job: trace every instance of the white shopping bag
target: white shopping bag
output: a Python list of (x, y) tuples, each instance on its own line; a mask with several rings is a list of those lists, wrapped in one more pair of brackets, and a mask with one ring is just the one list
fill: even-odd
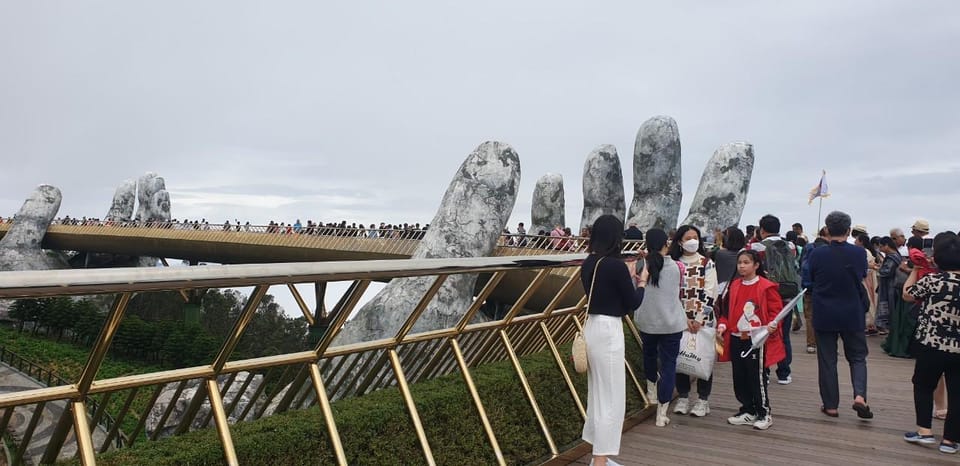
[(677, 359), (677, 372), (706, 380), (710, 378), (717, 355), (715, 338), (716, 332), (715, 328), (703, 326), (696, 334), (688, 331), (683, 332), (680, 344), (680, 349)]

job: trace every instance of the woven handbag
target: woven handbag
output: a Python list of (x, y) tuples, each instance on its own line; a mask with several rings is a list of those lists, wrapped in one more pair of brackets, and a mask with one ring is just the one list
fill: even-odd
[[(575, 334), (572, 345), (572, 356), (576, 372), (580, 373), (584, 373), (588, 371), (587, 346), (582, 330)], [(598, 267), (602, 257), (597, 260), (591, 281), (590, 291), (588, 297), (587, 309), (589, 311), (597, 273)]]

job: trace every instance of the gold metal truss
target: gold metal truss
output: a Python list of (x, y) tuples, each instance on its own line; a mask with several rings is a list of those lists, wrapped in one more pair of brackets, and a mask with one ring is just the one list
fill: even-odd
[[(115, 447), (111, 442), (119, 438), (125, 447), (138, 441), (157, 441), (171, 431), (178, 435), (198, 426), (216, 428), (226, 464), (239, 464), (230, 423), (252, 420), (277, 412), (318, 405), (338, 465), (349, 462), (332, 408), (333, 401), (395, 386), (400, 391), (427, 464), (435, 464), (434, 451), (445, 446), (431, 442), (417, 408), (410, 385), (422, 380), (454, 373), (461, 374), (496, 464), (507, 464), (497, 436), (471, 374), (471, 367), (497, 361), (510, 361), (553, 459), (561, 454), (519, 358), (549, 350), (559, 369), (558, 383), (567, 386), (581, 415), (585, 413), (583, 394), (578, 393), (569, 362), (560, 347), (570, 342), (586, 316), (583, 299), (571, 307), (559, 308), (560, 295), (541, 308), (531, 308), (526, 304), (551, 273), (565, 274), (560, 296), (579, 287), (579, 266), (585, 256), (578, 254), (536, 256), (273, 264), (124, 269), (0, 272), (0, 299), (101, 294), (115, 294), (114, 302), (79, 378), (72, 384), (0, 394), (0, 424), (7, 426), (14, 409), (33, 408), (26, 438), (15, 451), (16, 461), (21, 461), (43, 411), (51, 403), (65, 403), (65, 409), (53, 429), (42, 460), (53, 463), (60, 457), (69, 438), (84, 465), (95, 464), (96, 455)], [(255, 287), (224, 342), (209, 364), (119, 377), (96, 378), (124, 316), (134, 293), (163, 290), (187, 290), (245, 286)], [(231, 360), (231, 356), (271, 285), (295, 291), (295, 283), (351, 283), (329, 315), (329, 325), (314, 348), (270, 356)], [(407, 313), (398, 328), (381, 340), (339, 344), (337, 338), (371, 282), (402, 277), (424, 277), (429, 285), (413, 309), (396, 311)], [(470, 273), (489, 277), (472, 302), (447, 328), (418, 331), (416, 325), (451, 275)], [(498, 286), (515, 286), (523, 291), (501, 320), (487, 321), (478, 318), (481, 307)], [(195, 394), (175, 426), (168, 425), (175, 403), (158, 407), (162, 390), (173, 391), (172, 402), (188, 392)], [(113, 427), (96, 436), (97, 421), (108, 413), (116, 418)], [(92, 396), (100, 396), (100, 408), (90, 417), (86, 406)], [(106, 413), (110, 397), (124, 401), (117, 412)], [(131, 408), (138, 392), (147, 403), (140, 413)], [(153, 410), (159, 426), (148, 433), (147, 418)], [(635, 373), (626, 364), (636, 390), (645, 396)], [(253, 393), (243, 408), (238, 403), (241, 394)], [(303, 299), (294, 293), (300, 309), (309, 314)], [(526, 277), (527, 283), (507, 283), (512, 278)], [(250, 385), (254, 377), (262, 377), (256, 389)], [(135, 426), (128, 432), (120, 432), (121, 425)], [(74, 440), (68, 435), (71, 429), (76, 433)]]
[[(283, 253), (290, 253), (292, 258), (302, 254), (325, 255), (324, 259), (346, 257), (339, 253), (349, 253), (359, 259), (384, 258), (410, 258), (427, 231), (413, 230), (324, 227), (306, 227), (259, 225), (213, 224), (198, 225), (168, 222), (123, 222), (89, 221), (68, 224), (56, 223), (49, 226), (44, 244), (45, 248), (109, 253), (146, 255), (223, 263), (269, 262), (260, 258), (278, 257)], [(572, 254), (586, 252), (589, 239), (581, 236), (558, 237), (529, 235), (503, 234), (498, 240), (493, 257)], [(625, 240), (624, 252), (638, 252), (643, 246), (642, 241)], [(11, 223), (0, 223), (0, 238), (8, 231)], [(310, 260), (322, 260), (318, 255)]]

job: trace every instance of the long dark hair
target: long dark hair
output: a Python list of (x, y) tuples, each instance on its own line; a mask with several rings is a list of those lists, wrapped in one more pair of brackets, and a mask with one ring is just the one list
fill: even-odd
[[(720, 317), (729, 317), (730, 296), (729, 296), (732, 285), (733, 279), (737, 278), (738, 274), (737, 268), (735, 267), (733, 275), (730, 280), (728, 285), (719, 299), (717, 300), (718, 304), (715, 314)], [(737, 256), (737, 263), (739, 263), (739, 258), (745, 255), (750, 256), (753, 262), (758, 264), (757, 275), (766, 278), (766, 272), (764, 268), (763, 263), (758, 252), (751, 250), (744, 249), (739, 252)]]
[(692, 225), (683, 225), (679, 227), (674, 235), (673, 240), (670, 246), (669, 251), (670, 256), (675, 260), (679, 260), (683, 254), (682, 243), (682, 239), (686, 233), (692, 230), (696, 232), (699, 243), (697, 252), (703, 256), (706, 256), (703, 239), (700, 230), (696, 227)]
[(731, 226), (725, 230), (724, 235), (723, 248), (732, 251), (738, 251), (742, 249), (746, 246), (746, 238), (743, 232), (735, 226)]
[(869, 236), (865, 234), (860, 234), (862, 235), (858, 235), (856, 239), (860, 242), (863, 248), (870, 252), (875, 262), (879, 257), (876, 250)]
[(612, 257), (619, 257), (622, 251), (623, 231), (623, 223), (616, 217), (609, 214), (598, 217), (593, 225), (589, 239), (588, 252), (601, 256)]
[(659, 279), (664, 263), (664, 258), (660, 251), (667, 244), (668, 236), (664, 230), (657, 228), (652, 228), (645, 234), (647, 255), (646, 259), (649, 275), (648, 282), (655, 286), (659, 286)]

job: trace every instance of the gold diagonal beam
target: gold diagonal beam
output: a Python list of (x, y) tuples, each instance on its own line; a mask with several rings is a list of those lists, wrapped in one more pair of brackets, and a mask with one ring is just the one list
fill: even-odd
[(309, 364), (310, 375), (325, 422), (335, 455), (339, 466), (346, 466), (347, 462), (343, 446), (333, 414), (332, 409), (318, 366), (315, 364)]
[(420, 442), (427, 464), (431, 466), (435, 466), (436, 464), (415, 403), (403, 372), (398, 355), (395, 349), (390, 349), (389, 352), (390, 361), (397, 379), (399, 388), (403, 397), (415, 429), (416, 434)]
[(456, 327), (456, 333), (460, 334), (473, 318), (476, 313), (502, 280), (506, 273), (501, 271), (494, 273), (459, 322)]
[(269, 287), (266, 285), (258, 285), (253, 291), (249, 297), (245, 306), (240, 315), (237, 319), (233, 328), (228, 336), (211, 366), (215, 374), (219, 374), (225, 364), (228, 360), (243, 334)]
[(86, 395), (93, 381), (108, 350), (112, 340), (117, 331), (131, 297), (131, 292), (126, 292), (121, 294), (116, 298), (92, 351), (77, 383), (77, 389), (80, 393), (82, 398)]
[(118, 436), (120, 425), (127, 414), (140, 388), (136, 387), (131, 390), (126, 399), (111, 428), (98, 451), (99, 453), (103, 453), (108, 450), (114, 437)]
[(145, 406), (146, 408), (140, 417), (134, 430), (130, 435), (129, 440), (129, 446), (133, 445), (139, 437), (140, 432), (144, 427), (147, 419), (153, 406), (154, 406), (162, 391), (164, 386), (162, 385), (157, 385), (149, 401)]
[(354, 281), (347, 291), (338, 302), (333, 311), (334, 318), (324, 335), (318, 343), (314, 351), (318, 357), (322, 357), (326, 350), (330, 345), (339, 333), (343, 325), (371, 282), (369, 279)]
[(207, 391), (211, 405), (211, 410), (214, 414), (218, 435), (224, 451), (226, 463), (231, 466), (238, 466), (239, 464), (229, 427), (228, 421), (226, 416), (222, 399), (216, 379), (206, 379)]
[(293, 283), (288, 283), (287, 286), (294, 298), (297, 304), (304, 316), (309, 326), (315, 325), (315, 322), (313, 314), (307, 306), (302, 296)]
[(446, 280), (448, 276), (447, 274), (438, 275), (430, 287), (421, 298), (417, 305), (408, 317), (395, 336), (395, 342), (402, 342), (403, 340), (415, 324)]
[(505, 466), (506, 462), (492, 427), (490, 423), (480, 397), (469, 370), (456, 339), (451, 338), (449, 341), (469, 392), (482, 422), (484, 430), (493, 449), (499, 465)]
[(95, 465), (95, 458), (93, 440), (87, 418), (86, 408), (83, 401), (73, 401), (70, 406), (73, 414), (75, 436), (78, 444), (78, 449), (83, 466), (90, 466)]
[(509, 324), (518, 313), (521, 312), (526, 304), (541, 284), (550, 274), (550, 269), (545, 268), (540, 270), (536, 276), (531, 282), (522, 294), (514, 304), (503, 319), (503, 324)]
[(577, 390), (570, 376), (566, 366), (550, 333), (546, 326), (541, 322), (541, 328), (547, 340), (547, 342), (568, 388), (582, 417), (586, 420), (586, 412)]
[(574, 272), (557, 293), (547, 306), (543, 312), (545, 316), (551, 315), (562, 299), (580, 280), (580, 268), (576, 268)]
[(508, 354), (515, 371), (520, 379), (522, 386), (539, 424), (546, 440), (552, 456), (557, 457), (559, 453), (546, 422), (542, 412), (536, 400), (535, 396), (516, 355), (513, 350), (510, 340), (505, 331), (501, 329), (499, 333), (503, 343), (507, 349)]

